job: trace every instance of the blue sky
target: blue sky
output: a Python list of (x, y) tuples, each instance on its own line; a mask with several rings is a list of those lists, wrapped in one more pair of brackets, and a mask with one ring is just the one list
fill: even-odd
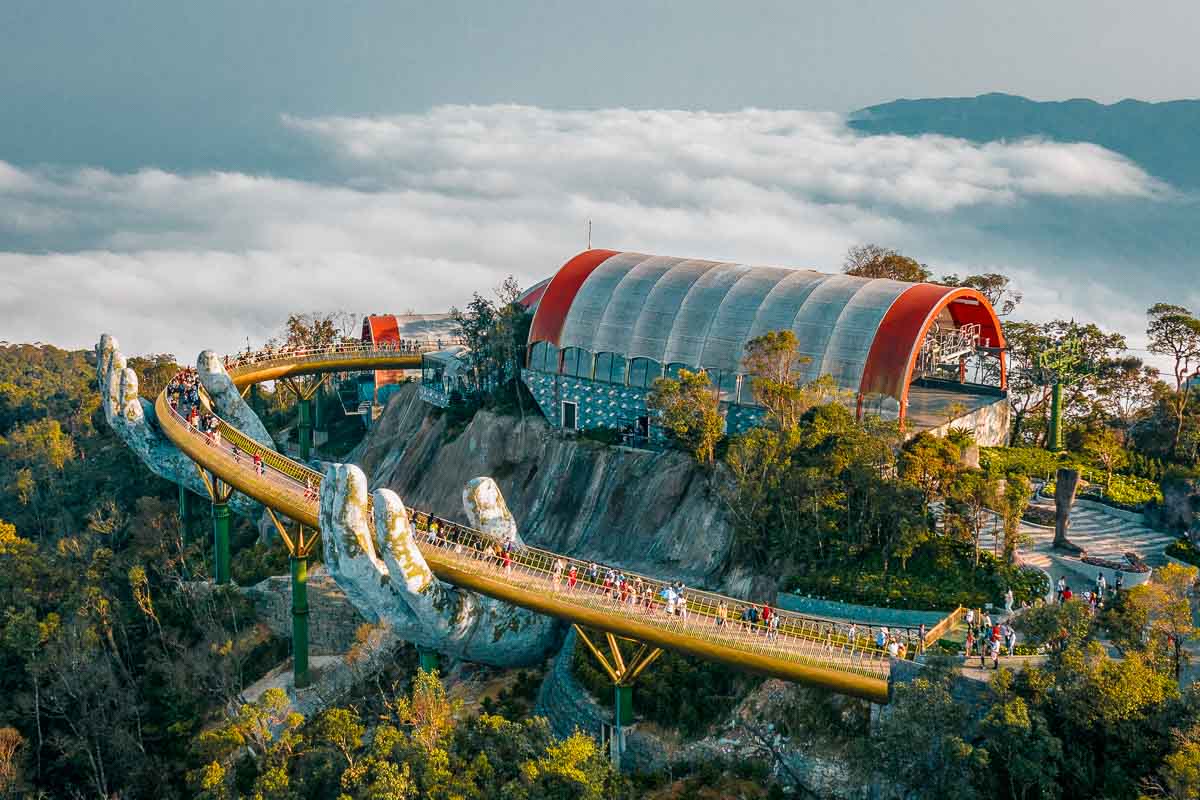
[(896, 246), (944, 272), (1005, 271), (1022, 283), (1029, 316), (1079, 315), (1136, 334), (1146, 305), (1164, 297), (1200, 305), (1194, 278), (1198, 205), (1118, 156), (1088, 145), (1012, 142), (979, 146), (941, 138), (862, 137), (844, 126), (844, 112), (886, 99), (1005, 92), (1040, 98), (1167, 99), (1197, 95), (1200, 73), (1192, 40), (1200, 25), (1200, 4), (1074, 0), (1002, 3), (500, 3), (32, 2), (7, 0), (0, 9), (0, 338), (84, 346), (109, 329), (133, 352), (230, 349), (270, 334), (290, 311), (326, 307), (357, 311), (442, 310), (512, 273), (530, 282), (548, 274), (583, 245), (589, 218), (598, 244), (623, 249), (837, 270), (847, 246), (869, 240)]

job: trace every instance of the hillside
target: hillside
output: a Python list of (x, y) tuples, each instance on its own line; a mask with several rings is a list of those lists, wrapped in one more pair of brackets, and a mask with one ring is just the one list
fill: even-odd
[(1155, 176), (1182, 189), (1200, 188), (1200, 160), (1195, 147), (1200, 126), (1200, 99), (1153, 103), (1126, 99), (1108, 106), (1085, 98), (1056, 102), (1040, 102), (1008, 94), (994, 93), (967, 98), (902, 99), (861, 109), (851, 114), (850, 126), (865, 133), (913, 135), (938, 134), (981, 142), (1018, 139), (1035, 136), (1063, 142), (1092, 142), (1128, 157)]

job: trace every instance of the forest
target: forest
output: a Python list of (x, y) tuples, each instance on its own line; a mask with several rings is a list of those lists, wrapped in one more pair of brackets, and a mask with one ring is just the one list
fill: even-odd
[[(1061, 465), (1080, 469), (1096, 499), (1121, 508), (1154, 511), (1172, 485), (1195, 486), (1200, 448), (1200, 403), (1192, 375), (1200, 360), (1200, 324), (1185, 308), (1160, 303), (1147, 311), (1150, 350), (1175, 366), (1161, 374), (1128, 352), (1124, 338), (1091, 324), (1009, 322), (1013, 416), (1010, 447), (979, 449), (969, 429), (906, 438), (894, 423), (855, 420), (826, 379), (799, 385), (796, 337), (785, 331), (762, 336), (749, 349), (766, 418), (759, 428), (728, 438), (703, 372), (658, 381), (649, 400), (670, 443), (694, 455), (735, 527), (730, 563), (746, 564), (782, 589), (869, 604), (921, 609), (997, 605), (1008, 588), (1029, 609), (1018, 622), (1024, 643), (1045, 656), (1044, 664), (1012, 674), (1000, 669), (981, 697), (965, 702), (954, 664), (937, 661), (904, 688), (874, 730), (865, 705), (799, 689), (779, 725), (842, 743), (863, 783), (934, 797), (1191, 797), (1200, 789), (1200, 696), (1179, 686), (1197, 635), (1190, 613), (1192, 573), (1173, 567), (1092, 617), (1079, 602), (1041, 606), (1046, 577), (1016, 564), (1017, 526), (1035, 487)], [(210, 584), (206, 522), (179, 518), (177, 487), (152, 475), (110, 431), (98, 406), (91, 355), (42, 345), (0, 345), (0, 686), (0, 797), (214, 797), (218, 798), (599, 797), (670, 796), (720, 784), (747, 796), (780, 795), (781, 787), (736, 764), (675, 764), (670, 775), (622, 777), (588, 736), (557, 739), (530, 711), (534, 675), (483, 707), (467, 712), (432, 673), (416, 673), (414, 651), (404, 648), (341, 701), (307, 720), (289, 711), (277, 691), (246, 700), (245, 688), (287, 657), (289, 642), (271, 633), (241, 593)], [(527, 320), (503, 293), (497, 303), (477, 297), (457, 318), (476, 346), (479, 393), (452, 406), (450, 436), (480, 407), (520, 415), (535, 408), (516, 377)], [(761, 682), (673, 655), (644, 687), (642, 718), (691, 738), (704, 736)], [(260, 544), (254, 525), (237, 522), (235, 580), (244, 586), (286, 569), (282, 551)], [(145, 397), (154, 397), (178, 367), (170, 354), (132, 359)], [(1064, 451), (1048, 451), (1049, 382), (1064, 386)], [(339, 336), (329, 317), (295, 315), (279, 340)], [(1010, 313), (1020, 301), (1001, 276), (970, 276)], [(911, 261), (885, 250), (847, 268), (915, 270)], [(287, 394), (266, 392), (261, 410), (270, 425), (287, 424)], [(1075, 358), (1052, 375), (1039, 355), (1066, 342)], [(985, 547), (981, 531), (988, 510), (1003, 520), (1003, 535)], [(574, 672), (602, 698), (605, 688), (578, 657)], [(1182, 537), (1177, 551), (1186, 557), (1195, 545)], [(688, 702), (699, 686), (705, 701)]]

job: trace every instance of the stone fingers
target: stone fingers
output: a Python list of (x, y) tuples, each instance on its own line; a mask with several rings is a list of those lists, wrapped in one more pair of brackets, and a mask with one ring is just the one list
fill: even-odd
[(325, 565), (349, 599), (365, 618), (373, 622), (389, 618), (388, 607), (393, 601), (388, 569), (377, 555), (372, 520), (368, 512), (367, 480), (361, 469), (351, 464), (332, 464), (320, 485), (319, 518)]
[(388, 569), (391, 580), (390, 586), (398, 603), (415, 619), (420, 628), (420, 634), (416, 637), (424, 644), (441, 645), (450, 636), (461, 615), (462, 592), (444, 584), (434, 576), (419, 549), (409, 514), (400, 498), (390, 489), (378, 489), (373, 496), (376, 535), (382, 558)]
[(199, 354), (196, 367), (198, 378), (212, 401), (216, 414), (259, 443), (274, 450), (275, 444), (263, 423), (242, 397), (239, 390), (226, 371), (220, 357), (214, 351), (206, 350)]
[(435, 579), (418, 548), (415, 540), (410, 517), (403, 503), (395, 492), (387, 489), (379, 489), (373, 493), (374, 526), (376, 537), (380, 547), (380, 553), (394, 584), (410, 594), (419, 594), (427, 590)]

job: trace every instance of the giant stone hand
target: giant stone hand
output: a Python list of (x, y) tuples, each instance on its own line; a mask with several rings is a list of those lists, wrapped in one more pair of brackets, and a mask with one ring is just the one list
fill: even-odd
[[(526, 665), (542, 661), (557, 641), (557, 624), (550, 618), (443, 583), (434, 576), (418, 548), (410, 515), (399, 497), (388, 488), (369, 493), (366, 475), (355, 465), (331, 464), (320, 487), (320, 520), (325, 566), (364, 618), (388, 623), (400, 638), (454, 657), (504, 667)], [(477, 477), (464, 490), (464, 504), (473, 526), (486, 532), (503, 530), (503, 536), (516, 537), (516, 526), (493, 480)], [(368, 506), (368, 496), (373, 503), (373, 515)]]
[[(137, 375), (127, 364), (116, 339), (104, 333), (96, 347), (96, 375), (106, 419), (113, 430), (151, 471), (172, 482), (181, 483), (194, 493), (205, 496), (207, 490), (192, 461), (166, 437), (158, 426), (153, 404), (139, 396)], [(275, 449), (265, 427), (241, 397), (218, 358), (210, 351), (203, 351), (197, 360), (197, 375), (212, 399), (215, 412), (266, 446)], [(231, 509), (240, 515), (257, 519), (262, 509), (259, 504), (240, 494), (235, 494), (230, 500)]]

